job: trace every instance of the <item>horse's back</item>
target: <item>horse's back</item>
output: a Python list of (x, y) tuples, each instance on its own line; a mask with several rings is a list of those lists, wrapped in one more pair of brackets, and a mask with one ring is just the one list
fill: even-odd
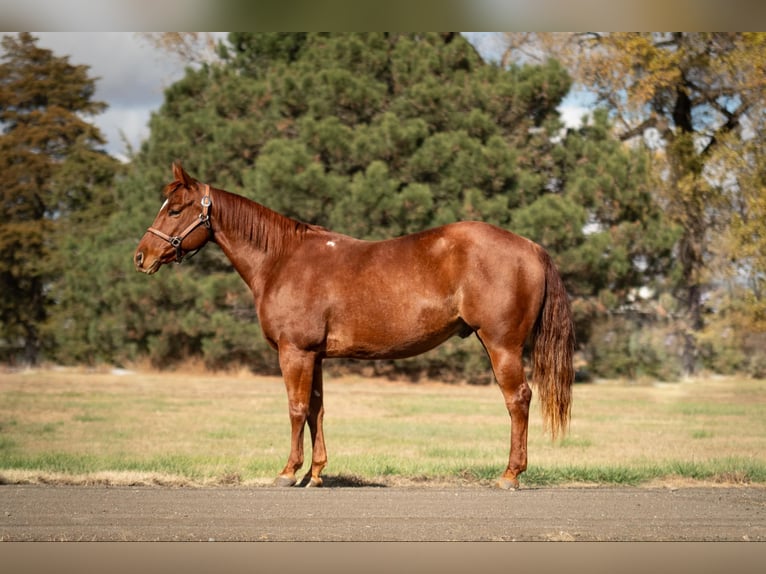
[(379, 241), (362, 241), (343, 235), (330, 233), (318, 239), (291, 262), (284, 275), (292, 278), (303, 277), (307, 287), (324, 292), (329, 297), (339, 297), (347, 300), (358, 298), (368, 301), (377, 299), (406, 301), (427, 297), (453, 300), (467, 296), (484, 299), (492, 297), (499, 302), (503, 291), (541, 291), (544, 284), (544, 269), (539, 246), (530, 240), (491, 224), (475, 221), (462, 221), (395, 238)]
[(380, 241), (369, 242), (354, 240), (357, 249), (367, 259), (377, 253), (385, 253), (403, 260), (416, 260), (420, 258), (445, 260), (454, 259), (465, 259), (467, 263), (479, 263), (490, 265), (506, 265), (510, 263), (526, 262), (530, 265), (536, 266), (540, 264), (539, 246), (530, 240), (500, 227), (480, 221), (459, 221), (408, 235)]

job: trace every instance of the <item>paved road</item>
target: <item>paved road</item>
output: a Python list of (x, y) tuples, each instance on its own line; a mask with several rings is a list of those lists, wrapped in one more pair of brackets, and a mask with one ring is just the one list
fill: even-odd
[(543, 488), (507, 492), (484, 488), (367, 488), (281, 489), (261, 487), (201, 488), (0, 485), (0, 540), (11, 541), (492, 541), (580, 540), (647, 541), (766, 541), (766, 488), (683, 488), (679, 489), (609, 488)]

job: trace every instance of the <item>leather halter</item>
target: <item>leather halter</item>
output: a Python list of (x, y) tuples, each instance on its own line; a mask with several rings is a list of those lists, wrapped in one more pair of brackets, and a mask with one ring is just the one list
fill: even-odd
[[(182, 245), (183, 240), (199, 226), (204, 225), (208, 230), (209, 235), (212, 237), (212, 232), (210, 220), (209, 210), (212, 203), (210, 196), (210, 189), (209, 185), (205, 184), (204, 194), (201, 200), (202, 211), (196, 220), (189, 224), (179, 235), (171, 236), (153, 227), (149, 227), (147, 231), (168, 242), (176, 251), (176, 257), (175, 262), (179, 264), (182, 262), (186, 254), (183, 252)], [(201, 248), (201, 247), (192, 253), (189, 257), (195, 255)]]

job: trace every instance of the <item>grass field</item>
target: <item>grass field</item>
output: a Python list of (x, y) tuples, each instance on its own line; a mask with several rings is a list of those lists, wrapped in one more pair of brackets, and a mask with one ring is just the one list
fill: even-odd
[[(80, 370), (52, 369), (0, 374), (0, 483), (31, 482), (198, 485), (211, 484), (268, 484), (281, 469), (289, 452), (289, 425), (284, 387), (280, 379), (240, 375), (90, 372)], [(529, 469), (522, 477), (522, 485), (615, 484), (624, 485), (710, 483), (766, 484), (766, 381), (725, 378), (709, 378), (670, 384), (632, 384), (613, 382), (575, 385), (571, 429), (564, 439), (554, 442), (543, 433), (539, 407), (533, 399), (529, 439)], [(325, 431), (329, 455), (326, 483), (344, 484), (487, 484), (501, 473), (508, 460), (509, 420), (497, 386), (452, 385), (325, 377)]]

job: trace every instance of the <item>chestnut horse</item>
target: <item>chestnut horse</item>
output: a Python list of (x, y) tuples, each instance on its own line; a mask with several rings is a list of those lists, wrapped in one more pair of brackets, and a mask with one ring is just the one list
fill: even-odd
[(518, 475), (527, 468), (527, 429), (531, 391), (526, 381), (521, 355), (528, 336), (533, 347), (534, 375), (546, 426), (554, 437), (568, 426), (573, 368), (574, 335), (569, 301), (561, 279), (548, 254), (534, 242), (486, 223), (463, 221), (385, 241), (364, 241), (288, 218), (244, 197), (204, 184), (190, 177), (179, 164), (173, 163), (174, 180), (162, 190), (166, 199), (153, 223), (139, 243), (133, 260), (138, 271), (150, 274), (213, 241), (218, 244), (252, 292), (262, 332), (277, 352), (287, 391), (292, 444), (287, 462), (274, 484), (292, 487), (304, 460), (303, 444), (304, 428), (308, 422), (312, 447), (311, 468), (301, 483), (319, 487), (327, 458), (323, 433), (323, 401), (322, 360), (328, 358), (394, 359), (413, 356), (430, 350), (456, 334), (464, 338), (474, 332), (486, 350), (511, 419), (509, 464), (496, 485), (506, 489), (518, 488)]

